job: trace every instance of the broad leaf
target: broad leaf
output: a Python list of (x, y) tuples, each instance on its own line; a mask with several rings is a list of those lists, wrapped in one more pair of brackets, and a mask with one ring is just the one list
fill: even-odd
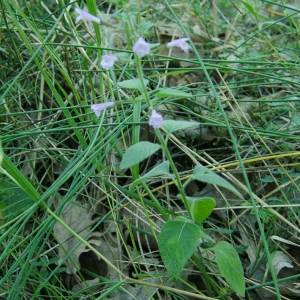
[(165, 161), (158, 165), (153, 168), (142, 177), (145, 178), (155, 177), (160, 175), (167, 174), (169, 175), (170, 173), (169, 169), (170, 165), (169, 161)]
[(163, 261), (169, 273), (170, 273), (174, 276), (178, 276), (181, 271), (188, 260), (192, 255), (196, 249), (200, 242), (201, 238), (204, 234), (201, 230), (200, 226), (191, 223), (184, 220), (173, 220), (167, 222), (163, 227), (158, 237), (158, 244), (160, 253)]
[(226, 280), (233, 290), (235, 292), (239, 295), (243, 297), (245, 294), (245, 284), (243, 268), (240, 260), (238, 255), (236, 251), (232, 245), (225, 241), (218, 242), (213, 248), (216, 256), (216, 261), (220, 270), (221, 274)]
[(224, 188), (230, 191), (240, 197), (242, 197), (239, 191), (229, 182), (209, 169), (203, 166), (196, 166), (193, 171), (193, 175), (190, 180), (196, 180), (207, 183), (216, 185)]
[(143, 141), (129, 147), (124, 154), (124, 155), (120, 164), (120, 168), (125, 169), (131, 167), (149, 157), (153, 154), (159, 149), (162, 147), (160, 145), (145, 141)]
[[(85, 245), (78, 241), (78, 239), (67, 229), (60, 223), (56, 222), (53, 229), (54, 234), (59, 243), (58, 254), (60, 261), (66, 263), (66, 272), (69, 274), (74, 274), (80, 269), (79, 256), (84, 252), (86, 252), (86, 248)], [(82, 207), (81, 204), (74, 201), (74, 203), (71, 203), (62, 213), (60, 217), (64, 222), (83, 238), (87, 237), (90, 231), (90, 227), (92, 226), (93, 222), (92, 218), (92, 214)], [(66, 260), (67, 256), (70, 258)]]
[(173, 120), (172, 120), (164, 120), (163, 126), (165, 130), (169, 132), (170, 133), (180, 130), (183, 130), (187, 128), (192, 127), (199, 126), (199, 123), (194, 121)]
[[(118, 83), (119, 87), (130, 89), (136, 89), (141, 90), (142, 88), (142, 84), (140, 79), (136, 78), (135, 79), (131, 79), (122, 81)], [(147, 79), (143, 79), (144, 81), (144, 85), (146, 86), (148, 85), (148, 81)]]
[(157, 98), (176, 97), (179, 98), (188, 98), (192, 96), (192, 94), (184, 92), (174, 88), (162, 88), (160, 89), (159, 89), (156, 95)]
[(194, 221), (198, 223), (202, 223), (212, 212), (216, 204), (215, 200), (212, 198), (207, 197), (203, 198), (190, 197), (186, 197), (186, 198), (189, 208), (191, 215)]
[(169, 161), (165, 161), (156, 166), (148, 172), (142, 176), (140, 177), (132, 183), (132, 186), (134, 186), (139, 182), (144, 179), (155, 177), (159, 176), (164, 175), (168, 177), (172, 177), (171, 176), (169, 169), (170, 165)]
[(293, 268), (292, 262), (291, 260), (284, 252), (280, 251), (274, 251), (271, 256), (272, 260), (272, 264), (276, 275), (276, 277), (281, 270), (281, 269), (286, 268)]

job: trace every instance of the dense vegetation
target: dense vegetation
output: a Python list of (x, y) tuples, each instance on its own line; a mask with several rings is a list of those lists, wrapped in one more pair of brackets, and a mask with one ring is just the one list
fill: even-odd
[(0, 4), (0, 57), (1, 63), (0, 90), (0, 298), (7, 299), (293, 299), (299, 298), (300, 258), (299, 254), (300, 170), (300, 6), (298, 1), (175, 0), (151, 1), (146, 0), (76, 1), (13, 1), (3, 0)]

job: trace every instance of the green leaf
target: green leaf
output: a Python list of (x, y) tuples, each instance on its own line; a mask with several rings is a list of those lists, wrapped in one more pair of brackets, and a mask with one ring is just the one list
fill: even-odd
[[(119, 87), (124, 88), (131, 89), (135, 89), (142, 90), (143, 87), (140, 79), (136, 78), (135, 79), (131, 79), (122, 81), (118, 83)], [(147, 86), (149, 81), (147, 79), (143, 79), (145, 87), (146, 86)]]
[(186, 197), (187, 203), (189, 207), (191, 215), (194, 221), (198, 223), (202, 223), (212, 212), (216, 204), (215, 200), (212, 198), (207, 197), (203, 198), (190, 197)]
[(199, 123), (194, 121), (175, 120), (174, 120), (164, 120), (163, 126), (165, 130), (169, 132), (170, 133), (180, 130), (183, 130), (190, 127), (194, 127), (199, 125)]
[(18, 186), (14, 182), (7, 178), (2, 178), (0, 184), (0, 211), (6, 222), (12, 219), (20, 214), (24, 211), (29, 207), (33, 205), (33, 200)]
[(129, 147), (124, 154), (124, 155), (120, 164), (120, 168), (125, 169), (131, 167), (149, 157), (153, 154), (159, 149), (162, 147), (160, 145), (145, 141), (143, 141)]
[(216, 256), (216, 261), (220, 270), (221, 274), (226, 280), (233, 290), (235, 292), (239, 295), (243, 297), (245, 294), (245, 284), (243, 268), (240, 260), (238, 255), (236, 251), (232, 245), (225, 241), (218, 242), (213, 248)]
[(192, 94), (181, 91), (177, 89), (171, 88), (162, 88), (160, 89), (159, 89), (156, 95), (157, 98), (176, 97), (179, 98), (188, 98), (192, 96)]
[(138, 32), (139, 32), (143, 33), (144, 36), (144, 33), (148, 33), (155, 25), (153, 22), (146, 21), (146, 22), (139, 23), (141, 24), (138, 27)]
[(300, 114), (299, 116), (295, 115), (293, 119), (296, 124), (296, 125), (300, 125)]
[(161, 232), (158, 237), (158, 244), (161, 257), (169, 273), (170, 273), (174, 276), (178, 276), (181, 271), (188, 260), (192, 255), (198, 246), (202, 237), (204, 234), (199, 226), (183, 220), (176, 220), (168, 221), (162, 228)]
[(151, 169), (150, 171), (146, 173), (143, 177), (144, 178), (156, 177), (157, 176), (167, 174), (165, 175), (170, 175), (170, 170), (169, 172), (170, 165), (169, 161), (165, 161)]
[(251, 14), (253, 14), (256, 18), (258, 15), (256, 11), (253, 6), (249, 3), (245, 1), (241, 1)]
[(151, 170), (142, 176), (140, 177), (132, 183), (132, 186), (134, 186), (139, 182), (144, 179), (146, 179), (159, 176), (164, 175), (168, 177), (171, 177), (170, 170), (169, 172), (170, 165), (169, 161), (165, 161), (160, 164), (151, 169)]
[(0, 145), (0, 173), (4, 174), (14, 182), (30, 197), (36, 202), (40, 200), (40, 196), (38, 192), (28, 179), (14, 164), (5, 154), (2, 147), (1, 142)]
[(225, 188), (240, 197), (242, 197), (242, 196), (238, 190), (230, 183), (226, 180), (209, 169), (203, 166), (196, 166), (193, 171), (193, 175), (190, 179), (190, 181), (192, 180), (196, 180), (207, 183), (216, 185)]

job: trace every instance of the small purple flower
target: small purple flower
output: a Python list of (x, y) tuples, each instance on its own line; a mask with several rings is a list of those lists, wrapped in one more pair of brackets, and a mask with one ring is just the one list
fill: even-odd
[(143, 39), (145, 38), (139, 37), (138, 41), (134, 44), (132, 49), (136, 54), (137, 56), (142, 57), (150, 53), (150, 48), (149, 43), (148, 43)]
[(152, 112), (151, 116), (149, 120), (149, 125), (156, 129), (157, 128), (159, 128), (163, 126), (163, 118), (161, 114), (157, 113), (155, 109), (153, 109)]
[(106, 102), (104, 103), (97, 104), (93, 104), (91, 105), (91, 109), (95, 114), (98, 119), (99, 118), (102, 111), (107, 108), (113, 106), (114, 106), (115, 102)]
[(118, 59), (119, 58), (113, 55), (107, 54), (102, 56), (101, 63), (100, 63), (103, 69), (107, 70), (113, 67), (114, 64)]
[(188, 53), (190, 48), (189, 44), (187, 42), (189, 39), (185, 37), (177, 39), (176, 39), (168, 43), (167, 42), (167, 47), (176, 47), (180, 48), (186, 53)]
[(86, 11), (79, 8), (75, 8), (76, 13), (78, 13), (78, 15), (75, 21), (76, 25), (80, 20), (87, 21), (91, 21), (100, 24), (101, 22), (100, 18), (97, 17), (93, 15)]

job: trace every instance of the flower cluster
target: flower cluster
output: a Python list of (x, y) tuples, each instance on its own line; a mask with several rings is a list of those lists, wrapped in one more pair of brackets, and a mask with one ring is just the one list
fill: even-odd
[[(135, 44), (133, 45), (132, 50), (138, 57), (142, 57), (146, 55), (150, 54), (150, 45), (143, 37), (139, 37)], [(79, 8), (75, 8), (75, 12), (79, 15), (76, 18), (75, 23), (78, 23), (80, 20), (94, 22), (99, 24), (101, 23), (101, 19)], [(176, 47), (179, 48), (186, 53), (188, 53), (190, 49), (190, 45), (188, 44), (189, 38), (185, 37), (176, 39), (166, 44), (168, 48)], [(112, 68), (119, 57), (111, 54), (106, 54), (102, 56), (100, 64), (104, 70), (108, 70)], [(155, 109), (153, 109), (149, 121), (149, 125), (156, 129), (163, 127), (163, 119), (162, 115), (158, 113)], [(115, 102), (105, 102), (107, 103), (93, 104), (91, 105), (91, 109), (95, 114), (99, 118), (102, 111), (109, 107), (115, 106)]]
[[(150, 47), (149, 43), (145, 41), (144, 37), (139, 37), (137, 41), (133, 46), (132, 49), (135, 54), (140, 57), (150, 54)], [(76, 18), (75, 23), (77, 23), (81, 20), (94, 22), (100, 24), (101, 22), (100, 18), (97, 17), (93, 15), (86, 11), (79, 8), (75, 8), (75, 12), (79, 15)], [(166, 44), (168, 48), (174, 47), (178, 47), (179, 48), (186, 53), (188, 53), (190, 49), (190, 47), (188, 43), (189, 39), (190, 38), (185, 37), (177, 39), (176, 39)], [(102, 58), (101, 66), (105, 69), (107, 69), (111, 68), (117, 59), (115, 56), (111, 55), (105, 55)]]

